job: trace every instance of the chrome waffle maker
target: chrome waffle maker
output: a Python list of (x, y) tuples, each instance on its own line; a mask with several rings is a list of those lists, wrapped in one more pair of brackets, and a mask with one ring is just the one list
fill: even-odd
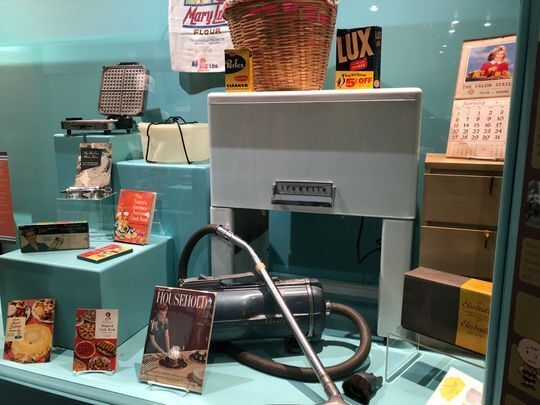
[(134, 62), (123, 62), (117, 65), (103, 66), (98, 106), (98, 112), (107, 117), (103, 119), (85, 119), (78, 117), (67, 118), (61, 122), (61, 128), (66, 130), (67, 135), (72, 135), (72, 131), (101, 131), (105, 134), (110, 134), (117, 129), (130, 133), (134, 125), (133, 117), (143, 115), (147, 95), (149, 76), (149, 71), (145, 66)]

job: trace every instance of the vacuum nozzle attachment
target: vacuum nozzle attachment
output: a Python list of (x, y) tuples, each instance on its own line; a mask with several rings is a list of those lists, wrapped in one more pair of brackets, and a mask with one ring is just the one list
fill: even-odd
[(359, 372), (346, 379), (343, 383), (342, 387), (346, 395), (362, 404), (368, 404), (371, 399), (382, 385), (383, 380), (382, 377), (378, 377), (371, 373)]

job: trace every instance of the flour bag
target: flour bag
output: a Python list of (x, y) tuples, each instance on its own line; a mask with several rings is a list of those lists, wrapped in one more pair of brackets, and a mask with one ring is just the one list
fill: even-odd
[(183, 72), (224, 72), (224, 49), (233, 47), (227, 23), (223, 16), (224, 0), (169, 0), (169, 39), (172, 70)]

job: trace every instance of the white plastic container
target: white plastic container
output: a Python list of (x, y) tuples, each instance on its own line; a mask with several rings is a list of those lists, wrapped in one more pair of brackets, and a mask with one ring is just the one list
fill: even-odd
[[(209, 156), (209, 132), (207, 123), (181, 124), (181, 128), (186, 149), (185, 153), (177, 123), (151, 125), (149, 132), (150, 143), (148, 140), (147, 131), (149, 123), (141, 122), (138, 127), (140, 133), (143, 152), (143, 156), (149, 161), (159, 163), (187, 163), (189, 158), (189, 162), (198, 162), (208, 160)], [(147, 156), (147, 147), (149, 144), (149, 151)]]

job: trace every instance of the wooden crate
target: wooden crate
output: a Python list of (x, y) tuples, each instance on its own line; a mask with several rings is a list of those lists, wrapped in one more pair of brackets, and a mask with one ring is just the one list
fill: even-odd
[(483, 176), (452, 174), (431, 174), (427, 173), (424, 178), (423, 221), (431, 223), (440, 223), (459, 224), (480, 227), (497, 228), (499, 205), (502, 176)]
[(446, 227), (422, 226), (421, 235), (420, 263), (424, 266), (458, 275), (487, 280), (491, 280), (493, 267), (496, 237), (496, 232), (488, 230), (469, 229)]
[(442, 154), (427, 154), (425, 167), (420, 250), (420, 265), (447, 272), (464, 276), (491, 280), (494, 256), (503, 168), (503, 162), (491, 161), (447, 158)]
[(464, 175), (468, 174), (477, 175), (497, 175), (501, 177), (504, 165), (504, 162), (500, 161), (465, 159), (453, 158), (447, 158), (444, 154), (434, 153), (426, 153), (425, 168), (425, 173), (449, 173), (454, 174), (459, 173)]

